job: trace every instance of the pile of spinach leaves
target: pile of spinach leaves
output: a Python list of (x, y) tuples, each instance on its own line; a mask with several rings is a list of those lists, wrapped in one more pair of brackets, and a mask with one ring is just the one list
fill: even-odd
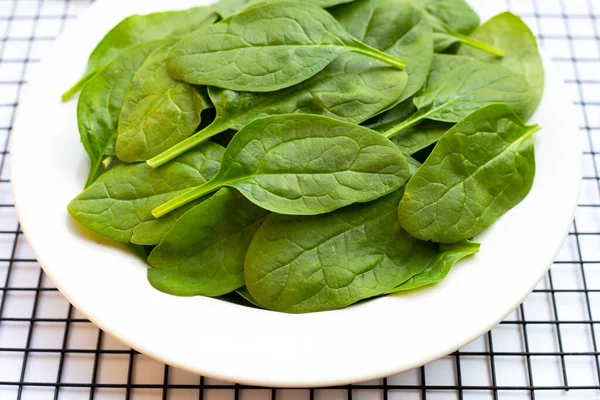
[(458, 261), (479, 251), (479, 244), (471, 240), (528, 196), (535, 176), (533, 136), (540, 126), (524, 124), (537, 109), (543, 93), (544, 73), (536, 42), (528, 27), (513, 13), (501, 13), (480, 26), (479, 18), (464, 0), (222, 0), (212, 6), (128, 17), (115, 26), (92, 52), (85, 74), (62, 98), (66, 101), (80, 91), (77, 110), (79, 133), (91, 164), (84, 191), (68, 205), (68, 212), (82, 227), (103, 237), (141, 247), (149, 262), (148, 281), (158, 290), (178, 296), (237, 296), (249, 305), (282, 312), (299, 313), (338, 309), (369, 298), (421, 288), (442, 281)]

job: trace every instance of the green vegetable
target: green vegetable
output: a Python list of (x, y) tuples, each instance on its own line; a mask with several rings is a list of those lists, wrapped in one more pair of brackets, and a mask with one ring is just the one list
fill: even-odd
[(236, 14), (246, 6), (252, 0), (221, 0), (214, 3), (210, 8), (215, 11), (222, 19), (226, 19)]
[(125, 162), (144, 161), (160, 153), (193, 134), (200, 123), (201, 111), (212, 106), (206, 95), (202, 95), (196, 88), (184, 82), (176, 81), (169, 77), (166, 68), (166, 58), (171, 49), (171, 45), (166, 45), (151, 53), (140, 66), (133, 77), (130, 88), (124, 99), (118, 122), (118, 132), (116, 146), (117, 157)]
[(406, 155), (412, 155), (425, 148), (437, 142), (453, 125), (451, 124), (434, 121), (424, 121), (424, 122), (415, 127), (410, 128), (391, 138), (391, 141), (396, 144), (402, 153)]
[(212, 180), (191, 190), (169, 201), (152, 211), (156, 217), (160, 217), (191, 201), (225, 186), (233, 187), (254, 203), (268, 210), (282, 214), (311, 215), (329, 212), (353, 203), (371, 201), (400, 188), (408, 178), (409, 170), (407, 162), (395, 145), (378, 133), (356, 125), (321, 116), (298, 114), (288, 114), (258, 119), (244, 127), (232, 140), (226, 150), (220, 171)]
[(332, 9), (331, 13), (349, 33), (365, 43), (404, 61), (408, 75), (408, 82), (401, 96), (397, 100), (394, 105), (410, 97), (420, 89), (426, 81), (433, 57), (433, 34), (430, 26), (423, 13), (413, 7), (409, 0), (360, 0)]
[[(527, 84), (521, 76), (508, 69), (501, 66), (487, 63), (467, 57), (454, 55), (436, 54), (426, 86), (412, 100), (418, 110), (415, 114), (384, 133), (386, 137), (390, 138), (402, 131), (416, 125), (426, 119), (431, 119), (444, 122), (458, 122), (480, 108), (490, 104), (501, 103), (509, 104), (518, 116), (522, 118), (528, 116), (536, 106), (534, 96), (529, 89)], [(404, 103), (398, 107), (407, 107)]]
[(418, 169), (422, 164), (417, 160), (411, 156), (409, 155), (405, 155), (405, 157), (409, 165), (409, 168), (410, 176), (414, 175)]
[(121, 164), (108, 171), (69, 204), (68, 211), (75, 220), (85, 228), (103, 237), (123, 242), (131, 242), (136, 244), (151, 245), (157, 244), (171, 227), (177, 218), (195, 204), (200, 203), (202, 199), (169, 215), (159, 219), (154, 218), (151, 212), (153, 208), (185, 191), (189, 188), (203, 183), (214, 177), (219, 169), (224, 150), (221, 146), (208, 142), (159, 169), (152, 169), (144, 163), (128, 165)]
[(148, 261), (153, 267), (148, 270), (148, 278), (152, 286), (165, 293), (183, 296), (203, 295), (212, 297), (222, 295), (244, 286), (244, 274), (243, 269), (245, 254), (254, 234), (265, 218), (268, 212), (253, 204), (235, 190), (228, 188), (223, 188), (209, 199), (191, 209), (178, 219), (173, 227), (149, 256)]
[(105, 36), (90, 55), (85, 74), (76, 84), (63, 95), (63, 101), (68, 100), (79, 91), (98, 73), (125, 50), (142, 43), (170, 37), (177, 37), (192, 32), (202, 25), (216, 23), (217, 17), (209, 7), (196, 7), (187, 10), (152, 13), (147, 15), (133, 15), (124, 19), (111, 30)]
[[(441, 281), (461, 258), (478, 253), (480, 244), (469, 242), (527, 196), (535, 175), (533, 135), (540, 127), (523, 125), (539, 105), (544, 87), (544, 73), (534, 36), (524, 23), (511, 13), (500, 14), (479, 27), (479, 18), (464, 0), (222, 0), (209, 7), (126, 18), (109, 33), (91, 54), (86, 74), (65, 98), (83, 88), (76, 111), (81, 139), (92, 164), (85, 190), (67, 206), (70, 214), (83, 227), (103, 237), (121, 242), (151, 264), (146, 276), (153, 288), (179, 297), (201, 295), (282, 312), (300, 313), (338, 309), (377, 296), (417, 289)], [(228, 148), (206, 140), (213, 137)], [(96, 178), (103, 166), (111, 169)]]
[(509, 12), (505, 12), (494, 17), (473, 32), (470, 37), (486, 43), (503, 48), (505, 52), (505, 57), (501, 59), (496, 58), (464, 46), (459, 47), (458, 54), (469, 56), (491, 63), (499, 64), (515, 72), (523, 77), (527, 83), (532, 94), (532, 103), (528, 113), (522, 116), (525, 120), (529, 119), (539, 104), (544, 88), (544, 69), (535, 38), (526, 24), (517, 16)]
[(406, 71), (382, 67), (363, 55), (351, 53), (338, 57), (322, 71), (306, 81), (292, 87), (274, 92), (264, 93), (239, 92), (211, 87), (208, 92), (217, 111), (216, 119), (206, 128), (148, 161), (152, 167), (157, 167), (185, 152), (207, 139), (228, 129), (239, 129), (257, 118), (276, 114), (299, 113), (319, 114), (349, 122), (360, 123), (394, 103), (402, 95), (407, 79)]
[[(118, 118), (122, 108), (125, 97), (131, 87), (133, 78), (145, 61), (154, 51), (174, 42), (173, 40), (158, 40), (131, 47), (128, 51), (122, 53), (85, 85), (79, 99), (77, 110), (78, 124), (81, 141), (91, 161), (90, 172), (86, 184), (86, 188), (93, 182), (102, 164), (110, 164), (110, 160), (115, 154), (115, 142), (117, 131)], [(106, 155), (110, 158), (105, 161)]]
[(466, 257), (478, 253), (480, 248), (480, 244), (468, 241), (452, 244), (440, 244), (440, 251), (434, 257), (425, 270), (411, 278), (397, 287), (387, 293), (395, 293), (415, 289), (442, 281), (447, 275), (457, 262)]
[(435, 44), (435, 48), (436, 52), (441, 52), (454, 43), (458, 42), (476, 49), (490, 54), (496, 57), (503, 57), (504, 53), (503, 49), (484, 43), (466, 35), (470, 34), (479, 24), (479, 17), (467, 3), (465, 0), (411, 0), (412, 4), (419, 9), (425, 14), (434, 30)]
[(358, 301), (385, 293), (425, 269), (436, 252), (436, 246), (414, 239), (399, 227), (396, 215), (398, 203), (403, 194), (401, 190), (373, 202), (353, 205), (325, 215), (306, 217), (271, 214), (257, 232), (249, 248), (245, 263), (245, 280), (248, 291), (258, 304), (270, 310), (298, 313), (312, 312), (342, 308)]
[(417, 109), (412, 100), (414, 99), (410, 98), (398, 104), (386, 112), (379, 114), (372, 118), (361, 124), (364, 126), (382, 133), (400, 124), (414, 115), (417, 111)]
[(244, 287), (237, 289), (236, 288), (236, 293), (249, 303), (254, 306), (261, 308), (261, 307), (256, 301), (250, 294), (245, 286)]
[[(323, 8), (328, 8), (336, 6), (342, 4), (350, 3), (355, 0), (282, 0), (287, 2), (295, 2), (307, 4), (311, 4)], [(274, 3), (282, 1), (280, 0), (252, 0), (247, 3), (247, 7), (250, 7), (263, 4), (267, 4)]]
[(540, 126), (525, 126), (508, 106), (500, 104), (488, 106), (473, 113), (444, 134), (427, 160), (410, 180), (399, 208), (400, 225), (415, 238), (445, 243), (456, 243), (473, 237), (491, 225), (505, 213), (526, 197), (532, 185), (535, 173), (535, 165), (532, 136)]
[(215, 86), (232, 90), (260, 92), (268, 92), (288, 87), (306, 80), (325, 68), (332, 60), (344, 53), (357, 52), (401, 69), (405, 66), (402, 62), (357, 40), (347, 33), (331, 15), (319, 7), (307, 4), (279, 2), (249, 8), (223, 22), (200, 29), (182, 40), (172, 51), (167, 66), (170, 74), (173, 78), (194, 84)]

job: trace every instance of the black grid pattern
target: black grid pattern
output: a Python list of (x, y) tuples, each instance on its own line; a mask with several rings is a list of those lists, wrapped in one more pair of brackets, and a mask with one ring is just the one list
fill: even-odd
[(349, 386), (304, 390), (257, 388), (200, 377), (159, 363), (126, 347), (94, 326), (65, 300), (46, 277), (28, 247), (16, 218), (11, 196), (8, 175), (8, 146), (15, 110), (19, 103), (21, 90), (44, 50), (68, 23), (93, 0), (0, 0), (0, 399), (155, 399), (352, 399), (501, 398), (505, 397), (544, 398), (550, 393), (564, 397), (593, 398), (600, 396), (600, 175), (600, 0), (506, 0), (510, 9), (524, 18), (559, 68), (572, 93), (579, 118), (581, 139), (584, 147), (584, 173), (579, 208), (569, 236), (555, 263), (533, 294), (496, 328), (457, 352), (420, 368), (391, 377)]

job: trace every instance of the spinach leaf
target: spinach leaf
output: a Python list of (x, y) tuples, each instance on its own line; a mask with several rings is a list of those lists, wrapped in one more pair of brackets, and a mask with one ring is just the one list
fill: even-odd
[(306, 113), (322, 115), (349, 122), (360, 123), (394, 103), (403, 92), (407, 79), (407, 73), (394, 68), (384, 67), (360, 54), (349, 53), (338, 57), (322, 71), (310, 79), (292, 87), (274, 92), (264, 93), (240, 92), (210, 87), (208, 92), (217, 113), (215, 120), (206, 128), (148, 161), (152, 167), (157, 167), (190, 149), (205, 140), (228, 129), (240, 129), (255, 119), (264, 116), (290, 113)]
[(473, 32), (470, 37), (486, 43), (503, 48), (505, 52), (505, 57), (501, 59), (476, 51), (468, 47), (462, 46), (458, 49), (458, 54), (469, 56), (484, 61), (499, 64), (515, 72), (523, 77), (527, 83), (532, 94), (532, 103), (528, 114), (522, 116), (525, 120), (529, 119), (539, 104), (544, 88), (544, 71), (536, 40), (528, 26), (517, 16), (509, 12), (505, 12), (494, 17)]
[(415, 289), (442, 281), (457, 262), (466, 257), (478, 253), (480, 248), (480, 244), (468, 241), (452, 244), (440, 244), (440, 251), (434, 257), (425, 270), (411, 278), (397, 287), (387, 293), (395, 293)]
[(406, 155), (412, 155), (425, 148), (437, 142), (453, 125), (451, 124), (434, 121), (424, 121), (424, 122), (415, 127), (410, 128), (404, 131), (390, 139), (394, 143), (395, 143), (402, 153)]
[[(307, 4), (311, 4), (323, 8), (328, 8), (336, 6), (342, 4), (351, 3), (356, 0), (283, 0), (287, 2), (295, 2)], [(250, 0), (246, 7), (250, 7), (263, 4), (267, 4), (274, 3), (282, 1), (282, 0)]]
[(410, 176), (414, 175), (419, 168), (420, 168), (422, 164), (417, 160), (416, 159), (409, 155), (405, 155), (405, 157), (409, 165), (409, 170)]
[(153, 287), (163, 292), (181, 296), (203, 295), (212, 297), (223, 295), (244, 286), (244, 274), (243, 269), (246, 252), (254, 234), (265, 218), (268, 212), (250, 202), (237, 191), (230, 188), (223, 188), (209, 199), (196, 206), (181, 216), (150, 255), (148, 261), (154, 268), (148, 269), (148, 278)]
[(133, 77), (129, 90), (124, 99), (118, 122), (118, 129), (116, 145), (116, 152), (119, 158), (125, 162), (144, 161), (160, 153), (193, 134), (200, 123), (201, 111), (212, 106), (205, 93), (206, 88), (196, 88), (184, 82), (173, 80), (168, 74), (166, 68), (166, 58), (172, 46), (166, 45), (154, 51), (140, 66)]
[[(157, 49), (174, 42), (173, 40), (160, 40), (144, 43), (132, 47), (115, 58), (109, 65), (104, 68), (91, 80), (86, 84), (79, 99), (77, 110), (78, 125), (81, 141), (91, 161), (90, 172), (86, 184), (86, 188), (93, 182), (103, 162), (107, 165), (115, 154), (115, 142), (117, 131), (118, 118), (122, 108), (125, 97), (131, 86), (134, 76), (150, 55)], [(105, 156), (110, 157), (105, 162)]]
[[(530, 114), (536, 105), (535, 100), (527, 84), (520, 75), (500, 65), (486, 63), (469, 57), (443, 54), (436, 54), (428, 80), (424, 88), (413, 97), (413, 102), (418, 110), (415, 114), (384, 133), (385, 137), (392, 137), (404, 130), (416, 125), (427, 118), (443, 122), (457, 122), (464, 118), (474, 111), (489, 104), (502, 103), (509, 104), (515, 112), (521, 118)], [(398, 107), (406, 107), (403, 103)]]
[(399, 208), (400, 225), (415, 238), (445, 243), (456, 243), (473, 237), (491, 225), (505, 213), (526, 197), (532, 185), (535, 173), (535, 165), (532, 136), (540, 126), (525, 126), (507, 105), (499, 104), (488, 106), (473, 113), (444, 134), (429, 157), (409, 182)]
[(236, 293), (249, 303), (254, 306), (260, 308), (262, 308), (250, 294), (245, 286), (244, 287), (237, 289), (236, 288)]
[(232, 90), (260, 92), (269, 92), (285, 88), (306, 80), (325, 68), (332, 60), (344, 53), (355, 52), (365, 55), (401, 69), (405, 66), (402, 62), (357, 40), (347, 33), (331, 15), (319, 7), (307, 4), (278, 2), (249, 8), (223, 22), (200, 29), (187, 37), (174, 47), (167, 65), (170, 75), (176, 79), (194, 84), (215, 86)]
[(254, 203), (268, 210), (282, 214), (311, 215), (326, 213), (353, 203), (371, 201), (400, 188), (408, 179), (409, 167), (404, 157), (394, 144), (378, 133), (356, 125), (321, 116), (298, 114), (285, 114), (255, 120), (238, 132), (227, 147), (219, 173), (210, 181), (193, 189), (151, 211), (156, 217), (160, 217), (193, 200), (225, 186), (233, 187)]
[(437, 246), (414, 239), (399, 227), (396, 215), (402, 189), (373, 202), (353, 205), (324, 215), (306, 217), (271, 214), (258, 230), (249, 248), (245, 263), (245, 280), (248, 291), (258, 304), (270, 310), (298, 313), (312, 312), (342, 308), (358, 301), (385, 293), (425, 269), (436, 252)]
[[(189, 188), (203, 183), (214, 177), (219, 169), (224, 150), (221, 146), (208, 142), (158, 169), (152, 169), (146, 163), (117, 165), (103, 175), (69, 204), (68, 211), (81, 226), (103, 237), (118, 241), (146, 245), (156, 245), (171, 227), (177, 218), (190, 208), (194, 203), (158, 220), (151, 215), (151, 210), (165, 201), (185, 192)], [(195, 204), (204, 200), (200, 199)]]
[(413, 98), (409, 98), (398, 104), (389, 110), (378, 115), (361, 124), (361, 125), (383, 133), (392, 128), (404, 122), (416, 113), (417, 109), (413, 102)]
[(221, 0), (214, 3), (210, 8), (215, 11), (222, 19), (226, 19), (236, 14), (252, 1), (250, 0)]
[(412, 4), (423, 12), (428, 19), (434, 31), (435, 45), (435, 51), (440, 52), (444, 50), (454, 43), (458, 42), (476, 49), (490, 54), (496, 57), (503, 57), (504, 53), (503, 49), (495, 47), (489, 44), (479, 41), (474, 38), (468, 36), (479, 24), (479, 17), (465, 0), (411, 0)]
[(433, 58), (433, 34), (430, 26), (422, 12), (413, 7), (409, 0), (359, 0), (347, 5), (334, 8), (330, 12), (346, 30), (360, 40), (369, 45), (404, 61), (408, 75), (408, 82), (401, 96), (393, 105), (397, 104), (410, 97), (420, 89), (426, 81)]
[(124, 19), (105, 35), (103, 39), (96, 47), (89, 57), (87, 68), (83, 77), (70, 89), (62, 96), (63, 101), (68, 100), (78, 92), (98, 73), (125, 50), (135, 45), (150, 41), (183, 35), (192, 32), (202, 25), (216, 23), (217, 17), (209, 7), (196, 7), (180, 11), (159, 12), (146, 15), (133, 15)]

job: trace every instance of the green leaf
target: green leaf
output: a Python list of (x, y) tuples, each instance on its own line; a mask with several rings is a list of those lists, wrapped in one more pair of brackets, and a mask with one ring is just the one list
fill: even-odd
[(244, 273), (243, 269), (246, 252), (254, 234), (268, 213), (250, 202), (234, 189), (223, 188), (209, 199), (196, 206), (181, 216), (156, 248), (150, 254), (148, 261), (154, 268), (148, 269), (148, 278), (153, 287), (165, 293), (182, 296), (204, 295), (213, 297), (223, 295), (244, 286)]
[(424, 121), (424, 122), (415, 127), (410, 128), (391, 138), (391, 141), (396, 144), (399, 149), (406, 155), (412, 155), (425, 148), (437, 142), (453, 125), (446, 123), (434, 121)]
[(282, 214), (311, 215), (326, 213), (353, 203), (371, 201), (400, 188), (407, 180), (409, 171), (407, 162), (395, 145), (378, 133), (356, 125), (321, 116), (298, 114), (286, 114), (258, 119), (244, 127), (232, 140), (226, 150), (220, 171), (210, 182), (193, 189), (153, 210), (153, 214), (159, 217), (195, 199), (225, 186), (233, 187), (254, 203), (268, 210)]
[(405, 155), (405, 157), (409, 165), (410, 176), (413, 176), (416, 172), (421, 166), (422, 164), (417, 160), (411, 156), (409, 155)]
[(433, 34), (430, 26), (423, 13), (414, 7), (409, 0), (360, 0), (335, 8), (330, 11), (333, 15), (347, 31), (365, 43), (405, 62), (408, 75), (408, 82), (402, 94), (393, 105), (397, 104), (410, 97), (420, 89), (426, 81), (433, 58)]
[(205, 140), (228, 129), (240, 129), (257, 118), (270, 115), (300, 113), (323, 115), (348, 122), (360, 123), (394, 103), (403, 92), (407, 79), (407, 73), (394, 68), (384, 67), (362, 55), (351, 53), (338, 57), (322, 71), (310, 79), (292, 87), (274, 92), (264, 93), (240, 92), (210, 87), (209, 94), (218, 114), (211, 125), (148, 161), (151, 166), (157, 167), (190, 149)]
[(158, 12), (146, 15), (133, 15), (126, 18), (109, 31), (90, 55), (84, 77), (62, 96), (65, 102), (82, 89), (84, 85), (125, 50), (131, 47), (142, 43), (170, 37), (177, 37), (192, 32), (202, 25), (216, 23), (217, 17), (209, 7), (196, 7), (181, 11)]
[(494, 17), (478, 28), (471, 34), (471, 38), (501, 48), (506, 52), (504, 58), (500, 59), (464, 46), (459, 47), (458, 54), (470, 56), (486, 62), (502, 65), (522, 76), (528, 84), (533, 97), (531, 106), (528, 113), (522, 116), (524, 120), (529, 119), (539, 104), (544, 90), (544, 71), (536, 40), (528, 26), (517, 16), (509, 12), (505, 12)]
[(400, 225), (415, 238), (445, 243), (456, 243), (473, 237), (491, 225), (499, 218), (526, 197), (532, 185), (535, 173), (535, 165), (532, 135), (538, 130), (539, 126), (525, 126), (508, 106), (499, 104), (488, 106), (473, 113), (444, 134), (429, 157), (409, 182), (399, 208)]
[(417, 109), (413, 102), (412, 97), (398, 104), (386, 112), (379, 114), (362, 124), (364, 126), (377, 131), (383, 133), (400, 124), (407, 120), (417, 112)]
[(210, 8), (215, 11), (222, 19), (226, 19), (236, 14), (246, 6), (252, 0), (221, 0), (214, 3)]
[(155, 51), (140, 65), (133, 78), (128, 92), (125, 97), (118, 121), (118, 132), (116, 146), (117, 157), (125, 162), (144, 161), (163, 152), (193, 134), (200, 123), (202, 110), (213, 106), (205, 93), (201, 94), (196, 88), (184, 82), (173, 80), (168, 74), (166, 68), (166, 59), (171, 49), (171, 45), (165, 45)]
[(195, 204), (200, 203), (202, 199), (160, 219), (154, 218), (150, 211), (155, 207), (185, 191), (189, 188), (203, 183), (214, 177), (219, 169), (224, 150), (221, 146), (208, 142), (200, 147), (176, 159), (159, 169), (153, 169), (144, 163), (116, 166), (101, 176), (89, 187), (69, 204), (68, 211), (77, 222), (85, 228), (103, 237), (123, 242), (131, 242), (136, 244), (151, 245), (157, 244), (179, 216)]
[[(536, 105), (534, 97), (524, 79), (518, 74), (500, 65), (486, 63), (469, 57), (443, 54), (436, 54), (426, 86), (412, 99), (418, 110), (413, 116), (385, 132), (385, 137), (392, 137), (404, 130), (416, 125), (426, 119), (452, 123), (460, 121), (474, 111), (491, 104), (502, 103), (510, 105), (517, 115), (521, 118), (531, 114)], [(403, 103), (399, 107), (406, 107)]]
[(247, 7), (250, 7), (258, 5), (265, 4), (275, 3), (283, 1), (288, 2), (296, 2), (300, 3), (309, 4), (323, 8), (328, 8), (336, 6), (342, 4), (351, 3), (356, 0), (252, 0), (248, 2)]
[(479, 16), (469, 5), (465, 0), (411, 0), (414, 6), (420, 9), (426, 14), (434, 28), (441, 31), (447, 28), (455, 32), (466, 34), (470, 34), (473, 30), (479, 26), (480, 22)]
[(249, 8), (223, 22), (200, 29), (184, 39), (173, 49), (167, 65), (170, 75), (176, 79), (186, 81), (193, 84), (215, 86), (231, 90), (261, 92), (269, 92), (285, 88), (301, 82), (315, 75), (341, 54), (353, 51), (377, 59), (400, 69), (405, 66), (402, 62), (357, 40), (347, 33), (331, 15), (321, 8), (307, 4), (278, 2)]
[(414, 239), (399, 227), (396, 215), (398, 203), (402, 195), (400, 190), (373, 202), (353, 205), (325, 215), (306, 217), (271, 214), (257, 232), (248, 251), (245, 264), (245, 277), (247, 289), (256, 302), (267, 309), (293, 313), (301, 313), (337, 309), (387, 292), (426, 268), (436, 251), (437, 246)]
[(468, 35), (479, 26), (480, 20), (478, 16), (465, 0), (410, 0), (413, 5), (421, 10), (426, 16), (434, 31), (435, 45), (435, 51), (440, 53), (453, 44), (460, 40), (455, 34), (462, 35)]
[(259, 308), (262, 308), (250, 294), (245, 286), (244, 287), (237, 289), (236, 288), (236, 293), (252, 305)]
[[(405, 155), (412, 155), (438, 141), (441, 136), (451, 128), (454, 124), (430, 120), (425, 120), (416, 125), (405, 129), (390, 138)], [(381, 133), (385, 133), (393, 129), (407, 120), (416, 112), (416, 108), (410, 98), (387, 112), (380, 114), (363, 125)]]
[(478, 253), (480, 248), (480, 244), (468, 241), (452, 244), (441, 244), (439, 252), (434, 257), (425, 270), (411, 278), (397, 287), (387, 293), (395, 293), (415, 289), (442, 281), (447, 275), (457, 262), (466, 257)]
[(124, 100), (132, 84), (132, 80), (139, 69), (155, 50), (175, 41), (159, 40), (136, 45), (114, 59), (108, 66), (104, 68), (91, 80), (85, 86), (79, 99), (77, 110), (78, 124), (81, 141), (91, 161), (91, 169), (86, 183), (86, 187), (92, 183), (100, 169), (103, 159), (107, 156), (115, 156), (115, 142), (117, 131), (118, 118), (122, 108)]

